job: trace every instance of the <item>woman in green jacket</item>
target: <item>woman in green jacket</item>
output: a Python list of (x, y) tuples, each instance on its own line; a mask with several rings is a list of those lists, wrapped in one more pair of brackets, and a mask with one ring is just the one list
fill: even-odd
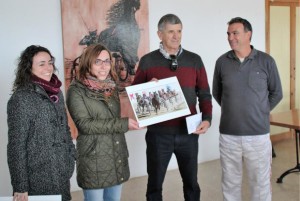
[(78, 184), (83, 190), (85, 201), (115, 201), (120, 200), (121, 194), (121, 184), (129, 179), (128, 151), (124, 133), (129, 130), (140, 129), (136, 121), (129, 118), (122, 118), (120, 115), (120, 102), (116, 85), (118, 81), (116, 71), (112, 63), (112, 58), (109, 50), (100, 44), (88, 46), (82, 55), (81, 55), (76, 79), (72, 81), (67, 93), (67, 105), (72, 118), (78, 130), (77, 147), (78, 154), (77, 165), (77, 180)]

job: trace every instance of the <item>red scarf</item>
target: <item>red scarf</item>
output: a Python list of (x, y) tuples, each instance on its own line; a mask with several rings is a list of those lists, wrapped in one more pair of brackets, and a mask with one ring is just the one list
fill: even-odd
[(50, 98), (54, 103), (56, 103), (60, 100), (59, 99), (57, 95), (59, 93), (61, 85), (63, 84), (61, 82), (55, 74), (53, 74), (50, 80), (51, 81), (47, 81), (36, 76), (37, 75), (32, 74), (31, 77), (31, 81), (36, 84), (37, 84), (43, 88), (46, 92)]

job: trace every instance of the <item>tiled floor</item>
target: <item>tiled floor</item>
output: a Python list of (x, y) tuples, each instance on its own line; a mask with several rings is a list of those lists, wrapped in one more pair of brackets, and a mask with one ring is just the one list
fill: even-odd
[[(272, 201), (300, 201), (300, 173), (293, 173), (286, 176), (281, 184), (276, 183), (278, 177), (285, 171), (296, 166), (295, 141), (294, 139), (273, 144), (277, 157), (273, 158), (272, 169)], [(199, 183), (202, 191), (201, 194), (201, 201), (222, 201), (221, 186), (221, 169), (219, 160), (215, 160), (200, 164), (199, 165)], [(123, 185), (122, 197), (122, 201), (144, 201), (147, 181), (147, 177), (145, 176), (131, 179)], [(168, 171), (164, 184), (163, 196), (165, 201), (183, 201), (182, 185), (180, 176), (177, 170)], [(249, 201), (249, 192), (247, 186), (247, 181), (245, 176), (243, 187), (243, 201)], [(82, 191), (72, 192), (73, 201), (82, 201), (83, 199)]]

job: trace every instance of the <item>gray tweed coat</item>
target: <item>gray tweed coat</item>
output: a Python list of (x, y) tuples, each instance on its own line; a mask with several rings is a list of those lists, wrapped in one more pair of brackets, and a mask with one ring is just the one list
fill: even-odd
[(49, 98), (43, 88), (35, 84), (31, 84), (30, 86), (24, 87), (15, 91), (8, 102), (7, 109), (8, 135), (7, 156), (9, 169), (11, 177), (11, 182), (14, 192), (28, 192), (29, 195), (38, 195), (61, 194), (63, 200), (71, 200), (70, 189), (70, 179), (73, 173), (75, 164), (75, 147), (72, 141), (68, 125), (63, 96), (60, 90), (59, 97), (59, 102), (55, 104)]

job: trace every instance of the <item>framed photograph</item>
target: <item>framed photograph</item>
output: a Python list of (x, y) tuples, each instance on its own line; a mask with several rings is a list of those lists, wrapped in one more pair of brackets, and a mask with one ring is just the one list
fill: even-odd
[(138, 121), (140, 126), (142, 127), (165, 121), (183, 116), (191, 114), (189, 108), (187, 104), (181, 88), (177, 79), (177, 77), (169, 77), (171, 78), (162, 79), (157, 81), (153, 81), (133, 86), (129, 86), (125, 88), (127, 93), (133, 110), (137, 121)]

